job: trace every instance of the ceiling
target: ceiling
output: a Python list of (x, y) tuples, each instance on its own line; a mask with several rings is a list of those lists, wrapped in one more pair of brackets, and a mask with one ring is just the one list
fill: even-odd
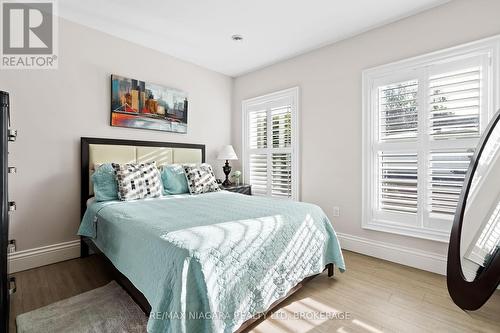
[[(450, 0), (245, 0), (98, 0), (58, 0), (58, 10), (61, 17), (159, 51), (233, 77), (249, 72), (337, 41), (341, 40), (447, 2)], [(239, 34), (244, 37), (244, 41), (236, 42), (231, 39), (232, 34)]]

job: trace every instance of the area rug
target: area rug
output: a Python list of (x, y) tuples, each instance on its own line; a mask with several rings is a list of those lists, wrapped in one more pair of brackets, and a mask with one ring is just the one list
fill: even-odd
[(18, 333), (33, 333), (82, 332), (95, 333), (118, 332), (146, 332), (147, 316), (122, 288), (114, 280), (105, 286), (87, 292), (17, 316), (16, 320)]

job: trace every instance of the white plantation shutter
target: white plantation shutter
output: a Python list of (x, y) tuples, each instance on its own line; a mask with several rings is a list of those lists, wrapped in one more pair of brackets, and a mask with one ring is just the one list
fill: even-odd
[(271, 158), (272, 162), (272, 171), (271, 169), (272, 177), (272, 181), (271, 190), (272, 196), (276, 196), (280, 197), (291, 198), (292, 196), (292, 158), (291, 153), (273, 153)]
[(267, 154), (249, 154), (249, 182), (252, 186), (252, 193), (255, 195), (267, 195), (268, 187), (268, 173)]
[(487, 123), (487, 107), (485, 103), (488, 93), (487, 87), (488, 83), (487, 74), (489, 67), (489, 60), (483, 56), (475, 56), (466, 59), (435, 66), (429, 71), (428, 86), (428, 121), (427, 138), (430, 150), (427, 155), (428, 165), (427, 197), (424, 204), (427, 208), (424, 215), (430, 225), (441, 230), (449, 230), (456, 210), (468, 167), (481, 133), (481, 122)]
[(243, 102), (244, 122), (244, 132), (243, 136), (244, 148), (244, 175), (247, 182), (252, 185), (252, 194), (261, 195), (292, 199), (297, 199), (298, 194), (297, 179), (298, 175), (297, 150), (297, 109), (298, 89), (291, 89), (249, 100)]
[(403, 213), (417, 213), (418, 175), (417, 153), (386, 153), (382, 152), (379, 157), (380, 169), (379, 190), (379, 206), (381, 210)]
[(286, 105), (282, 107), (272, 109), (270, 113), (271, 114), (272, 130), (272, 142), (273, 148), (285, 148), (286, 150), (280, 153), (272, 153), (271, 158), (272, 167), (271, 171), (272, 177), (271, 192), (272, 196), (291, 198), (292, 196), (292, 153), (288, 151), (291, 147), (292, 139), (292, 128), (291, 124), (292, 114), (292, 109), (290, 105)]
[(273, 148), (291, 148), (291, 140), (292, 139), (291, 132), (292, 131), (291, 127), (292, 109), (290, 105), (286, 105), (286, 106), (278, 108), (272, 109), (270, 113), (271, 114), (272, 130), (272, 142)]
[(434, 60), (430, 55), (423, 61), (409, 60), (406, 67), (402, 61), (391, 70), (391, 65), (363, 72), (365, 99), (363, 118), (364, 131), (363, 180), (363, 227), (367, 228), (444, 241), (448, 240), (452, 222), (469, 164), (480, 137), (488, 122), (488, 115), (494, 113), (492, 94), (497, 84), (491, 59), (500, 47), (500, 38), (494, 46), (482, 47), (469, 53), (462, 51), (449, 51), (449, 57), (437, 56)]
[(473, 155), (473, 149), (468, 150), (462, 150), (451, 152), (431, 151), (429, 165), (429, 199), (428, 201), (430, 214), (435, 217), (446, 217), (451, 218), (454, 216), (465, 177), (470, 161)]
[(258, 111), (254, 111), (249, 114), (249, 140), (250, 148), (252, 149), (267, 148), (267, 110), (260, 110)]
[(429, 113), (430, 123), (430, 135), (437, 139), (442, 138), (474, 136), (478, 136), (480, 130), (479, 126), (480, 112), (481, 82), (481, 66), (466, 68), (431, 76), (429, 80), (429, 85), (430, 107)]
[(385, 140), (407, 138), (415, 138), (417, 134), (418, 119), (417, 104), (418, 80), (412, 80), (410, 81), (402, 82), (385, 86), (379, 88), (379, 99), (380, 139)]
[(374, 100), (377, 128), (377, 144), (372, 147), (375, 162), (373, 175), (378, 175), (372, 178), (374, 186), (373, 213), (378, 218), (385, 221), (395, 221), (406, 224), (415, 221), (417, 217), (419, 194), (418, 149), (417, 145), (419, 113), (419, 81), (415, 76), (405, 80), (389, 80), (374, 87)]

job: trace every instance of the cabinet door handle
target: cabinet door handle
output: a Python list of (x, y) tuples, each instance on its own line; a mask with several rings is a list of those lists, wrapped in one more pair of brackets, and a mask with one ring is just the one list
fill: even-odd
[(12, 212), (12, 211), (16, 211), (16, 203), (13, 201), (9, 201), (8, 206), (9, 206), (8, 210)]
[(9, 295), (10, 295), (14, 294), (17, 290), (16, 279), (15, 277), (10, 277), (9, 280)]

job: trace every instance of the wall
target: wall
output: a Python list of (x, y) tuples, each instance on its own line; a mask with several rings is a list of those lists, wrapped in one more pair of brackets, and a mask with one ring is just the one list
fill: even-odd
[[(447, 244), (361, 229), (361, 128), (362, 106), (361, 73), (364, 69), (446, 48), (500, 33), (500, 0), (458, 0), (303, 55), (242, 76), (235, 79), (233, 90), (232, 143), (241, 156), (241, 100), (293, 86), (299, 86), (301, 103), (300, 115), (301, 175), (301, 200), (320, 205), (330, 218), (340, 236), (343, 246), (394, 261), (441, 273), (445, 272)], [(340, 206), (340, 217), (332, 217), (332, 206)]]
[[(230, 143), (230, 117), (232, 78), (223, 75), (111, 36), (61, 19), (59, 23), (59, 66), (57, 70), (0, 71), (0, 89), (11, 93), (13, 127), (19, 130), (18, 141), (11, 146), (10, 164), (18, 167), (18, 174), (11, 176), (10, 189), (11, 199), (17, 201), (18, 211), (12, 215), (11, 237), (17, 240), (19, 254), (13, 257), (45, 264), (44, 258), (32, 257), (52, 252), (52, 257), (62, 259), (68, 258), (60, 250), (71, 245), (71, 253), (78, 253), (77, 242), (65, 243), (77, 239), (76, 233), (79, 225), (80, 161), (80, 137), (84, 136), (196, 143), (207, 144), (207, 161), (215, 162), (218, 175), (222, 174), (219, 162), (215, 160), (217, 150), (222, 146)], [(189, 95), (188, 134), (176, 134), (164, 132), (110, 127), (110, 76), (114, 73), (188, 91)], [(39, 251), (22, 251), (42, 246), (50, 246)], [(50, 245), (62, 243), (59, 247)]]

